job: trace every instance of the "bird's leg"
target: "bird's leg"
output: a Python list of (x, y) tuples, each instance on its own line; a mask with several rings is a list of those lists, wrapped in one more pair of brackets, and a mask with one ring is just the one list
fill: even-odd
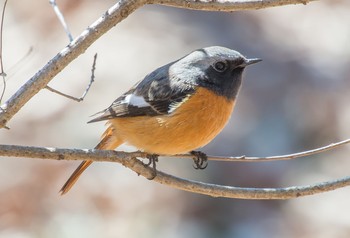
[(195, 164), (194, 167), (196, 169), (205, 169), (207, 167), (208, 163), (208, 159), (206, 154), (200, 151), (191, 151), (190, 154), (191, 154), (195, 157), (193, 157), (194, 163)]
[(150, 178), (147, 179), (152, 180), (157, 176), (156, 164), (158, 161), (158, 159), (159, 155), (155, 154), (149, 154), (149, 156), (148, 154), (146, 158), (150, 161), (146, 164), (144, 165), (149, 166), (153, 165), (152, 166), (153, 170), (153, 176)]

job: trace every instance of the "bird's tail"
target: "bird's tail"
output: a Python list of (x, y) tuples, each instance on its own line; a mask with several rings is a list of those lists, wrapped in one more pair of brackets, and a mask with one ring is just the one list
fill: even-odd
[[(123, 141), (115, 136), (114, 132), (114, 128), (110, 126), (104, 133), (102, 137), (102, 139), (99, 143), (95, 148), (95, 149), (108, 150), (112, 150), (114, 149), (123, 143)], [(76, 182), (80, 176), (93, 162), (92, 160), (85, 160), (79, 165), (60, 190), (61, 195), (63, 195), (67, 193), (72, 187)]]

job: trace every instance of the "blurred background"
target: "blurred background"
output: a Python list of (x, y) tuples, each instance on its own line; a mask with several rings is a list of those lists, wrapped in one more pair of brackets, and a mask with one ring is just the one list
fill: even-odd
[[(11, 130), (1, 130), (0, 143), (65, 148), (93, 148), (104, 130), (104, 123), (86, 124), (92, 114), (107, 107), (122, 93), (157, 67), (179, 58), (195, 49), (213, 45), (219, 45), (235, 49), (248, 57), (262, 57), (263, 62), (248, 68), (236, 108), (229, 123), (221, 134), (202, 150), (210, 155), (253, 156), (281, 155), (315, 148), (350, 137), (350, 109), (349, 105), (350, 67), (350, 2), (346, 0), (324, 0), (305, 5), (279, 7), (262, 10), (227, 13), (194, 11), (160, 6), (146, 6), (138, 10), (102, 37), (52, 81), (49, 86), (80, 98), (90, 79), (93, 56), (97, 51), (96, 80), (84, 101), (77, 103), (42, 89), (8, 124)], [(66, 196), (59, 196), (58, 191), (79, 162), (67, 161), (49, 161), (30, 159), (0, 158), (0, 237), (22, 238), (31, 237), (204, 237), (274, 238), (281, 237), (346, 238), (350, 236), (350, 189), (346, 188), (313, 196), (283, 201), (261, 201), (215, 198), (181, 191), (149, 181), (116, 163), (95, 163), (86, 171), (73, 189)], [(319, 155), (285, 162), (240, 163), (211, 162), (205, 171), (194, 170), (190, 160), (164, 158), (157, 164), (160, 170), (180, 177), (218, 184), (247, 187), (281, 187), (312, 184), (348, 175), (350, 146)], [(3, 61), (7, 78), (5, 101), (68, 43), (68, 39), (48, 1), (8, 1), (3, 32)], [(57, 0), (73, 36), (77, 36), (108, 9), (116, 1), (68, 0)], [(121, 146), (120, 150), (134, 151), (133, 147)]]

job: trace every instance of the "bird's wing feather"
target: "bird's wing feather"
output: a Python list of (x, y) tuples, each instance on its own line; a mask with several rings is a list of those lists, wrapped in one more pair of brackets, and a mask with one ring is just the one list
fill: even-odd
[[(185, 84), (181, 85), (177, 84), (172, 86), (171, 81), (167, 71), (161, 70), (144, 77), (145, 79), (138, 83), (127, 92), (115, 100), (110, 107), (101, 112), (103, 114), (88, 122), (93, 122), (112, 119), (119, 117), (151, 116), (170, 114), (189, 97), (194, 90), (194, 86)], [(180, 80), (176, 80), (177, 82), (181, 82)]]

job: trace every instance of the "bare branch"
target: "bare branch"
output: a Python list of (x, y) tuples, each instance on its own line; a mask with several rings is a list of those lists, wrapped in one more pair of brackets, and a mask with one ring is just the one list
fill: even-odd
[(128, 159), (135, 157), (146, 158), (147, 154), (142, 152), (133, 152), (131, 153), (118, 151), (108, 150), (82, 149), (63, 149), (59, 148), (39, 147), (26, 146), (8, 145), (0, 145), (0, 156), (16, 157), (29, 158), (50, 159), (57, 160), (92, 160), (100, 162), (115, 162), (122, 163), (123, 160)]
[(228, 12), (232, 11), (249, 10), (254, 10), (279, 6), (295, 4), (302, 4), (306, 5), (307, 3), (318, 0), (243, 0), (245, 1), (239, 0), (210, 0), (212, 1), (204, 0), (156, 0), (152, 3), (157, 4), (165, 5), (167, 6), (183, 8), (196, 10), (215, 11), (223, 11)]
[[(142, 158), (147, 158), (149, 154), (140, 151), (132, 152), (101, 150), (100, 154), (94, 155), (93, 153), (91, 158), (89, 153), (92, 153), (97, 150), (91, 149), (61, 149), (55, 148), (33, 147), (22, 146), (0, 145), (0, 156), (10, 156), (18, 157), (24, 155), (29, 158), (38, 158), (45, 159), (52, 152), (63, 153), (56, 159), (73, 160), (92, 160), (102, 162), (115, 162), (119, 158), (126, 159), (135, 157)], [(235, 162), (261, 162), (281, 160), (288, 160), (296, 158), (308, 156), (334, 149), (346, 144), (350, 143), (350, 138), (345, 140), (312, 150), (285, 155), (265, 157), (248, 157), (244, 156), (232, 157), (208, 156), (208, 160), (216, 161)], [(193, 159), (193, 155), (189, 154), (182, 154), (178, 155), (162, 155), (160, 156), (171, 158), (186, 158)], [(18, 149), (19, 155), (16, 154), (16, 149)], [(100, 155), (103, 157), (98, 157)]]
[(51, 86), (46, 85), (45, 88), (46, 89), (61, 96), (65, 97), (72, 100), (79, 102), (81, 101), (80, 98), (77, 98), (64, 93), (55, 89), (50, 87)]
[(49, 0), (49, 3), (52, 5), (53, 9), (55, 12), (66, 33), (68, 37), (70, 42), (73, 41), (73, 37), (64, 18), (64, 17), (56, 3), (56, 0)]
[(1, 16), (0, 34), (0, 70), (0, 77), (2, 78), (3, 84), (3, 88), (0, 97), (0, 102), (1, 104), (6, 88), (6, 73), (4, 72), (2, 48), (3, 38), (3, 29), (4, 19), (5, 11), (7, 4), (8, 0), (5, 0), (3, 7), (2, 13)]
[(44, 87), (48, 90), (52, 92), (67, 98), (78, 102), (83, 101), (85, 97), (90, 89), (92, 84), (94, 81), (95, 77), (94, 73), (96, 68), (97, 52), (94, 56), (93, 65), (92, 65), (90, 81), (81, 97), (79, 98), (74, 97), (67, 94), (61, 92), (55, 89), (54, 89), (47, 85)]
[[(289, 160), (297, 158), (304, 157), (312, 155), (317, 154), (330, 150), (335, 149), (339, 147), (350, 143), (350, 139), (347, 139), (342, 141), (330, 144), (326, 146), (306, 151), (291, 154), (275, 156), (261, 157), (250, 157), (244, 156), (232, 157), (212, 156), (208, 156), (208, 160), (230, 162), (228, 161), (235, 162), (261, 162), (274, 161)], [(190, 158), (193, 158), (193, 155), (187, 154), (182, 154), (178, 155), (174, 155), (170, 157)]]
[(91, 87), (91, 86), (95, 79), (96, 62), (97, 60), (97, 53), (95, 53), (93, 63), (91, 70), (91, 74), (90, 81), (85, 91), (81, 97), (80, 99), (83, 100), (87, 94)]
[[(154, 181), (169, 186), (182, 190), (217, 197), (248, 199), (289, 199), (326, 192), (350, 185), (350, 176), (335, 180), (312, 185), (281, 188), (247, 188), (219, 185), (206, 183), (184, 179), (177, 177), (158, 171)], [(153, 178), (153, 169), (144, 165), (141, 161), (134, 157), (145, 157), (146, 153), (138, 152), (130, 153), (104, 150), (64, 149), (53, 148), (33, 147), (6, 145), (0, 145), (0, 156), (18, 157), (27, 158), (35, 158), (61, 160), (82, 160), (105, 161), (116, 162), (120, 163), (139, 174), (147, 178)]]
[(8, 101), (1, 106), (0, 119), (0, 128), (5, 127), (7, 123), (31, 98), (48, 84), (49, 81), (54, 77), (76, 58), (81, 54), (94, 42), (106, 32), (119, 22), (126, 18), (130, 14), (138, 8), (146, 4), (147, 0), (128, 1), (130, 0), (120, 0), (112, 7), (100, 18), (84, 31), (79, 37), (74, 40), (53, 58), (18, 90)]
[[(197, 193), (214, 197), (236, 198), (243, 199), (253, 199), (257, 200), (268, 199), (281, 200), (294, 198), (316, 194), (334, 190), (340, 188), (345, 187), (350, 185), (350, 176), (330, 181), (304, 186), (297, 186), (281, 188), (249, 188), (229, 186), (219, 185), (200, 182), (191, 180), (187, 180), (163, 173), (158, 171), (154, 181), (182, 190), (190, 192)], [(152, 169), (147, 167), (147, 174), (143, 172), (142, 166), (143, 166), (142, 162), (138, 161), (134, 158), (130, 160), (136, 164), (132, 167), (128, 167), (137, 173), (147, 178), (152, 177)]]

